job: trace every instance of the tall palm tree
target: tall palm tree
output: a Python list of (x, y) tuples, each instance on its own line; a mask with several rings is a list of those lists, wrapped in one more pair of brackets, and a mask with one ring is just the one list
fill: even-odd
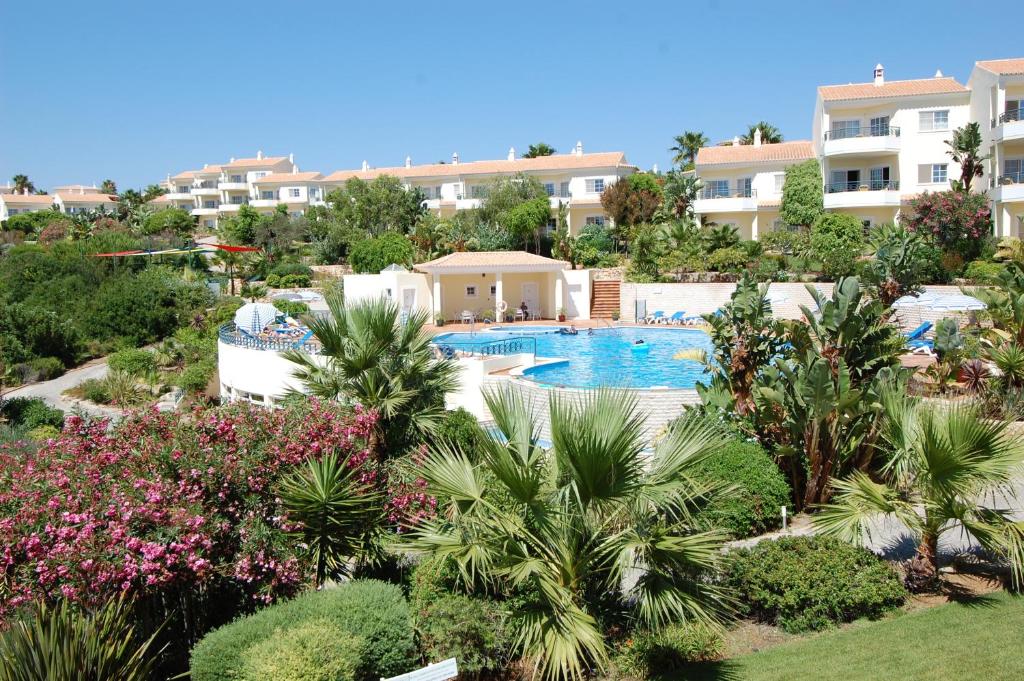
[(235, 268), (242, 263), (242, 257), (241, 253), (218, 249), (213, 257), (214, 261), (223, 267), (229, 278), (229, 287), (231, 296), (235, 296)]
[(947, 153), (953, 161), (959, 164), (961, 168), (961, 177), (958, 184), (954, 182), (954, 188), (969, 194), (974, 177), (983, 177), (984, 169), (984, 163), (990, 156), (981, 154), (982, 137), (980, 131), (980, 125), (976, 122), (971, 122), (953, 132), (952, 140), (945, 142), (949, 148)]
[(14, 191), (19, 194), (32, 194), (36, 193), (36, 188), (27, 175), (21, 174), (15, 174), (12, 179), (12, 183)]
[(697, 154), (700, 148), (708, 145), (709, 141), (708, 137), (702, 132), (698, 131), (686, 131), (681, 135), (675, 136), (675, 145), (669, 148), (669, 151), (674, 152), (673, 162), (679, 165), (688, 167), (693, 165)]
[(500, 590), (524, 589), (532, 596), (513, 608), (522, 624), (517, 645), (546, 680), (579, 679), (603, 667), (610, 649), (604, 632), (611, 616), (630, 610), (642, 625), (658, 627), (674, 621), (713, 622), (729, 608), (723, 593), (707, 578), (718, 563), (723, 536), (715, 532), (694, 532), (690, 511), (696, 502), (716, 492), (693, 476), (694, 467), (714, 452), (719, 436), (706, 422), (688, 418), (676, 424), (648, 455), (635, 399), (620, 392), (596, 391), (574, 400), (552, 395), (549, 407), (552, 443), (550, 450), (540, 447), (532, 407), (515, 391), (486, 394), (486, 402), (503, 438), (486, 440), (479, 451), (464, 451), (441, 443), (431, 453), (421, 471), (432, 494), (440, 500), (437, 517), (411, 531), (407, 545), (413, 551), (455, 562), (465, 583)]
[(761, 142), (764, 144), (773, 144), (783, 142), (783, 136), (777, 127), (761, 120), (760, 122), (750, 125), (747, 133), (740, 138), (740, 144), (753, 144), (755, 131), (760, 130), (761, 134)]
[(436, 357), (430, 344), (431, 338), (424, 331), (428, 314), (419, 310), (410, 312), (403, 323), (403, 313), (395, 302), (385, 298), (363, 301), (347, 305), (341, 295), (333, 294), (327, 298), (329, 313), (326, 317), (308, 319), (309, 328), (322, 346), (322, 352), (316, 356), (294, 350), (284, 353), (296, 366), (295, 374), (313, 395), (358, 404), (377, 413), (376, 425), (371, 433), (369, 447), (378, 459), (398, 455), (433, 431), (444, 412), (444, 395), (457, 387), (457, 369), (452, 361)]
[(117, 190), (116, 183), (110, 179), (105, 179), (101, 184), (99, 189), (101, 193), (113, 195), (117, 195)]
[(1007, 432), (1007, 423), (980, 418), (972, 408), (924, 406), (915, 398), (892, 391), (882, 397), (885, 409), (877, 448), (884, 458), (880, 482), (861, 472), (833, 482), (837, 494), (814, 521), (823, 532), (857, 542), (866, 539), (873, 521), (882, 515), (900, 521), (908, 528), (919, 546), (907, 580), (913, 588), (934, 583), (938, 575), (938, 541), (945, 532), (969, 531), (984, 548), (1008, 559), (1016, 582), (1020, 585), (1024, 561), (1024, 522), (1013, 520), (1010, 508), (1000, 507), (999, 497), (1012, 498), (1012, 484), (1024, 470), (1024, 438)]

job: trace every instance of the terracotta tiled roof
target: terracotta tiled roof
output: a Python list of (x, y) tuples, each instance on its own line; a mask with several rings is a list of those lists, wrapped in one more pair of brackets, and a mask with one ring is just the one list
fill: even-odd
[(697, 167), (724, 164), (785, 162), (806, 160), (814, 157), (812, 143), (807, 140), (797, 140), (773, 144), (751, 145), (736, 145), (704, 147), (699, 150), (695, 163)]
[(223, 170), (224, 167), (220, 165), (208, 165), (202, 169), (190, 171), (192, 176), (215, 174), (220, 174)]
[(151, 205), (165, 205), (163, 204), (171, 205), (171, 199), (166, 195), (162, 195), (152, 199), (148, 203)]
[(443, 256), (434, 260), (416, 265), (417, 269), (428, 271), (440, 271), (449, 270), (509, 268), (526, 269), (533, 267), (540, 269), (559, 269), (569, 266), (567, 262), (553, 259), (521, 251), (488, 251), (484, 252), (458, 252)]
[(59, 197), (64, 203), (116, 203), (117, 199), (107, 194), (93, 193), (65, 192), (58, 192), (55, 196)]
[(258, 179), (254, 180), (254, 184), (270, 184), (275, 183), (279, 184), (311, 182), (323, 179), (322, 173), (313, 171), (311, 172), (289, 173), (273, 173)]
[(0, 199), (9, 204), (52, 204), (54, 197), (50, 195), (35, 195), (13, 194), (0, 194)]
[(931, 78), (896, 81), (889, 81), (879, 85), (872, 83), (853, 83), (845, 85), (837, 85), (819, 86), (818, 91), (823, 101), (834, 101), (929, 95), (967, 93), (968, 89), (950, 77)]
[(222, 169), (270, 166), (289, 161), (287, 157), (264, 157), (262, 158), (254, 158), (236, 159), (228, 163), (222, 165)]
[(192, 179), (197, 173), (202, 171), (194, 171), (190, 170), (188, 171), (184, 171), (173, 176), (171, 179)]
[(383, 175), (389, 175), (402, 178), (437, 177), (479, 174), (503, 174), (519, 172), (533, 172), (586, 169), (630, 167), (623, 152), (600, 152), (580, 155), (570, 154), (562, 154), (526, 159), (461, 162), (457, 164), (430, 164), (407, 167), (403, 166), (376, 168), (365, 171), (353, 170), (337, 171), (324, 178), (328, 182), (341, 182), (354, 177), (367, 180)]
[(1000, 75), (1024, 75), (1024, 59), (1020, 58), (1005, 59), (977, 61), (976, 66)]

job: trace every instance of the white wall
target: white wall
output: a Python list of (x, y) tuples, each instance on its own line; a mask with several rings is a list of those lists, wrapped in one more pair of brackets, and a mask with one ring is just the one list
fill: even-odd
[(228, 400), (245, 399), (240, 393), (263, 396), (262, 403), (270, 406), (274, 400), (282, 398), (290, 389), (302, 390), (303, 386), (293, 375), (296, 365), (285, 359), (276, 351), (240, 347), (218, 341), (218, 371), (221, 388), (221, 397)]
[(590, 270), (563, 270), (559, 273), (563, 280), (563, 295), (566, 302), (566, 308), (567, 318), (571, 320), (590, 320), (591, 288), (591, 275)]
[(379, 298), (386, 295), (402, 307), (404, 303), (404, 290), (411, 289), (415, 291), (414, 308), (427, 314), (432, 320), (432, 294), (427, 275), (414, 272), (386, 272), (377, 274), (348, 274), (343, 276), (343, 288), (346, 301), (354, 301)]

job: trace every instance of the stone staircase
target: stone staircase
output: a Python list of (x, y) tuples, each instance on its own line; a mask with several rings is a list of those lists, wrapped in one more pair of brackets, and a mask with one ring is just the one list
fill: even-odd
[(592, 284), (591, 319), (613, 319), (613, 313), (620, 312), (620, 289), (621, 281), (615, 280), (594, 280)]

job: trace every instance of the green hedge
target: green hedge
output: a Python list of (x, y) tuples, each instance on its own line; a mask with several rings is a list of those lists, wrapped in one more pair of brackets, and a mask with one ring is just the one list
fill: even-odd
[(433, 443), (456, 448), (475, 462), (481, 455), (483, 443), (489, 437), (485, 430), (481, 427), (476, 417), (462, 407), (455, 410), (446, 412), (431, 435), (431, 439)]
[(724, 581), (738, 596), (746, 615), (777, 625), (790, 632), (824, 629), (836, 624), (864, 617), (875, 618), (905, 603), (907, 593), (896, 571), (888, 564), (869, 551), (831, 538), (809, 537), (793, 537), (770, 541), (762, 541), (753, 548), (736, 551), (729, 556)]
[(14, 397), (0, 402), (0, 414), (9, 424), (31, 430), (41, 426), (49, 426), (58, 430), (63, 426), (64, 414), (62, 410), (48, 406), (41, 398)]
[[(357, 580), (337, 587), (304, 594), (292, 600), (271, 606), (216, 630), (204, 637), (191, 652), (191, 676), (194, 681), (248, 681), (252, 669), (264, 669), (275, 647), (270, 641), (287, 636), (299, 637), (290, 644), (307, 652), (295, 654), (303, 659), (328, 660), (342, 670), (354, 654), (359, 658), (351, 677), (355, 681), (373, 681), (407, 672), (416, 665), (414, 638), (409, 608), (402, 595), (400, 587), (375, 580)], [(348, 634), (343, 637), (324, 637), (323, 630), (334, 627)], [(361, 639), (361, 645), (355, 648), (348, 641), (353, 637)]]
[(698, 519), (702, 524), (725, 530), (735, 538), (745, 538), (776, 529), (781, 525), (781, 507), (790, 503), (790, 487), (771, 456), (760, 445), (733, 440), (723, 445), (697, 468), (697, 473), (714, 482), (720, 482), (734, 486), (730, 492), (716, 499), (698, 513)]
[(156, 368), (154, 354), (143, 349), (123, 349), (108, 355), (108, 365), (111, 370), (123, 372), (136, 377), (143, 377)]

